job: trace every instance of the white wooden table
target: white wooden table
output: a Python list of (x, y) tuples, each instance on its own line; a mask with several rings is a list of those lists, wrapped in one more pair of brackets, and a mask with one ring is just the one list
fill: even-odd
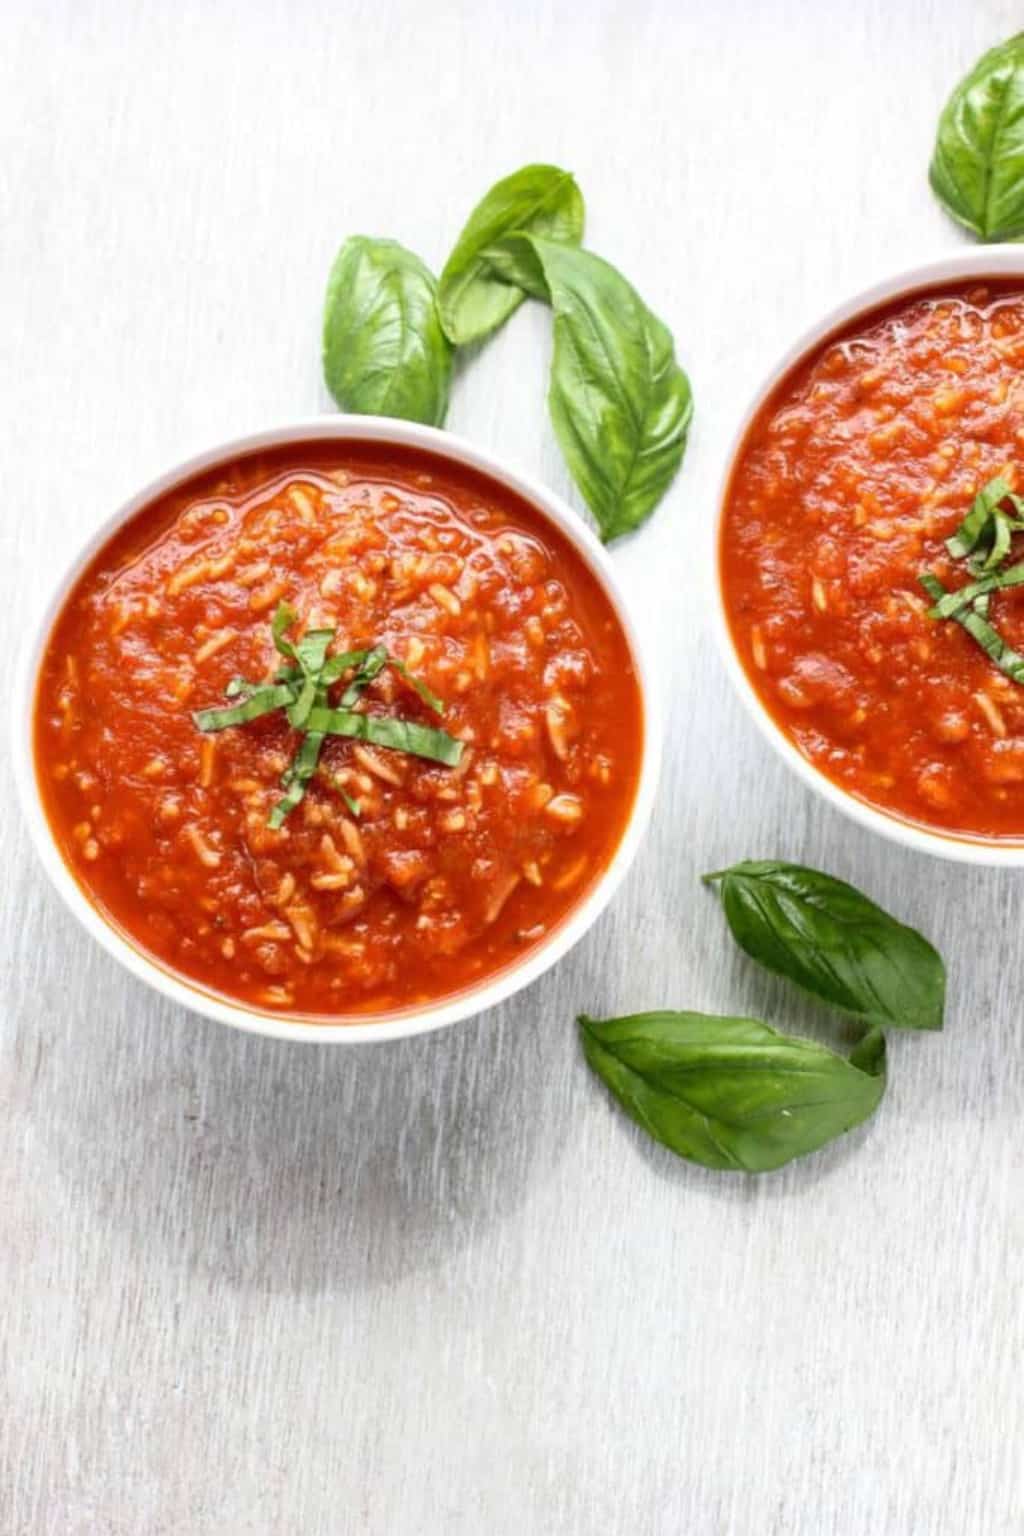
[[(0, 22), (0, 394), (3, 406), (3, 650), (8, 655), (55, 559), (137, 484), (195, 447), (264, 423), (330, 408), (318, 375), (321, 290), (336, 246), (354, 230), (398, 236), (438, 267), (469, 206), (494, 178), (533, 158), (571, 165), (588, 196), (590, 243), (620, 265), (674, 330), (698, 405), (687, 465), (654, 523), (615, 555), (659, 631), (671, 720), (663, 787), (646, 851), (614, 909), (565, 964), (511, 1005), (439, 1036), (378, 1048), (297, 1047), (239, 1036), (164, 1005), (89, 944), (43, 883), (3, 780), (0, 1068), (0, 1530), (7, 1536), (534, 1536), (721, 1536), (999, 1536), (1024, 1529), (1021, 1360), (1024, 1336), (1024, 1021), (1020, 1001), (1024, 880), (939, 865), (881, 843), (821, 806), (776, 762), (729, 693), (708, 638), (694, 550), (738, 412), (767, 362), (844, 292), (961, 240), (930, 197), (925, 172), (940, 101), (977, 54), (1021, 25), (1011, 0), (565, 0), (135, 0), (6, 0)], [(760, 1182), (690, 1169), (634, 1132), (581, 1065), (573, 1014), (661, 1005), (755, 1012), (808, 1031), (818, 1017), (738, 955), (697, 875), (736, 858), (776, 853), (849, 876), (934, 937), (951, 962), (951, 1008), (943, 1037), (892, 1039), (890, 1094), (873, 1124), (820, 1155)], [(569, 491), (544, 411), (548, 319), (532, 306), (459, 375), (449, 424)]]

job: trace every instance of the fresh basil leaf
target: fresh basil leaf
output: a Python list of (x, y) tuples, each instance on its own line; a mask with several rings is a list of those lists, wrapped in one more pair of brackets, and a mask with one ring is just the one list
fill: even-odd
[(779, 861), (749, 861), (704, 877), (705, 883), (717, 882), (727, 922), (737, 943), (758, 963), (832, 1006), (876, 1026), (912, 1029), (941, 1029), (945, 992), (945, 969), (940, 955), (920, 933), (903, 925), (847, 883), (816, 870)]
[(342, 410), (396, 417), (442, 426), (447, 410), (454, 352), (442, 329), (435, 302), (436, 280), (419, 258), (395, 241), (354, 235), (344, 243), (332, 267), (326, 296), (323, 330), (323, 363), (326, 385)]
[(541, 275), (554, 312), (554, 342), (548, 400), (552, 421), (570, 471), (594, 515), (605, 542), (635, 529), (650, 515), (673, 479), (682, 460), (693, 406), (688, 378), (676, 362), (672, 334), (650, 311), (630, 284), (610, 265), (592, 253), (531, 236), (516, 235), (505, 246), (521, 267)]
[(885, 1042), (880, 1030), (871, 1030), (848, 1060), (814, 1041), (784, 1035), (756, 1019), (664, 1011), (600, 1021), (582, 1015), (579, 1021), (585, 1058), (632, 1118), (653, 1137), (680, 1156), (711, 1168), (756, 1172), (769, 1171), (817, 1149), (868, 1118), (882, 1100), (886, 1083)]
[(1024, 32), (988, 51), (954, 90), (941, 114), (929, 177), (934, 192), (950, 214), (985, 241), (1014, 240), (1024, 235)]
[(452, 342), (460, 345), (479, 340), (499, 327), (522, 302), (528, 290), (506, 264), (501, 271), (494, 269), (494, 249), (504, 237), (515, 231), (533, 233), (572, 245), (579, 245), (584, 227), (584, 201), (572, 174), (556, 166), (537, 164), (524, 167), (495, 184), (471, 213), (441, 274), (438, 290), (438, 305), (444, 330)]

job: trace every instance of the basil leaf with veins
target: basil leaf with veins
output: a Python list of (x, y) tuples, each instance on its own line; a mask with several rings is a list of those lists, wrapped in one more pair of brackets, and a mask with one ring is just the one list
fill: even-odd
[(759, 1020), (688, 1012), (661, 1011), (605, 1020), (579, 1017), (585, 1059), (631, 1117), (655, 1139), (680, 1156), (710, 1168), (752, 1172), (768, 1171), (816, 1150), (868, 1118), (880, 1104), (886, 1088), (886, 1045), (881, 1030), (871, 1029), (848, 1059), (811, 1040), (783, 1035)]
[(323, 365), (326, 384), (341, 409), (360, 414), (377, 414), (442, 426), (447, 412), (454, 352), (442, 328), (435, 300), (436, 280), (420, 259), (395, 241), (354, 235), (342, 245), (329, 276), (323, 323)]
[(988, 51), (954, 90), (941, 114), (929, 176), (933, 191), (951, 215), (985, 241), (1014, 240), (1024, 236), (1024, 32)]
[(728, 924), (739, 947), (765, 968), (788, 979), (815, 997), (874, 1026), (914, 1029), (942, 1029), (946, 973), (941, 956), (919, 932), (902, 924), (847, 883), (816, 870), (779, 861), (749, 861), (703, 877), (705, 882), (717, 884)]
[(635, 529), (648, 518), (667, 490), (683, 459), (693, 407), (689, 380), (676, 360), (672, 335), (615, 267), (593, 253), (532, 235), (511, 235), (498, 254), (499, 268), (515, 276), (525, 291), (547, 296), (554, 313), (554, 340), (548, 398), (551, 420), (570, 471), (597, 521), (605, 542)]
[(442, 324), (451, 341), (460, 345), (477, 341), (497, 329), (518, 308), (529, 291), (507, 267), (502, 270), (495, 266), (500, 241), (513, 232), (535, 233), (575, 247), (582, 238), (585, 214), (582, 194), (571, 173), (551, 164), (529, 164), (493, 185), (471, 213), (442, 272), (439, 283), (438, 303)]

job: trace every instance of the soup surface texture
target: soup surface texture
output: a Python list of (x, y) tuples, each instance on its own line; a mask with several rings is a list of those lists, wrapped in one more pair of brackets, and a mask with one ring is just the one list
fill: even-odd
[[(814, 766), (849, 793), (897, 817), (965, 838), (1024, 839), (1024, 687), (1004, 675), (959, 623), (934, 619), (919, 577), (929, 571), (950, 591), (972, 580), (965, 562), (945, 548), (982, 486), (998, 474), (1024, 492), (1024, 286), (978, 281), (960, 288), (918, 293), (854, 321), (797, 364), (754, 419), (734, 468), (721, 527), (720, 573), (728, 624), (746, 673), (776, 724)], [(1024, 588), (992, 593), (987, 619), (1010, 646), (1024, 649)], [(1016, 533), (1008, 561), (1020, 561), (1024, 546)]]
[[(605, 592), (564, 537), (527, 503), (484, 476), (427, 454), (362, 443), (301, 444), (238, 460), (179, 486), (139, 513), (90, 563), (55, 622), (41, 668), (36, 717), (36, 770), (51, 826), (69, 866), (93, 903), (140, 947), (202, 987), (262, 1008), (333, 1017), (400, 1010), (456, 993), (500, 971), (543, 940), (579, 902), (614, 855), (633, 805), (643, 748), (642, 703), (629, 645)], [(198, 731), (192, 712), (225, 704), (231, 678), (270, 680), (281, 664), (270, 626), (282, 601), (299, 615), (293, 630), (335, 628), (330, 654), (382, 644), (444, 702), (440, 721), (400, 672), (388, 666), (367, 686), (357, 709), (438, 727), (464, 743), (457, 767), (330, 735), (305, 797), (276, 829), (267, 823), (298, 741), (281, 710), (210, 735)]]

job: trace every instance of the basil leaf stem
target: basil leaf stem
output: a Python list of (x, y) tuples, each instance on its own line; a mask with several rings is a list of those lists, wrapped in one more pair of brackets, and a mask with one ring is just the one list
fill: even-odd
[(817, 1149), (867, 1119), (880, 1104), (886, 1085), (885, 1041), (880, 1029), (871, 1029), (847, 1059), (813, 1040), (788, 1036), (755, 1019), (686, 1012), (660, 1011), (601, 1021), (582, 1015), (578, 1020), (585, 1059), (631, 1117), (654, 1138), (680, 1156), (710, 1168), (755, 1173), (769, 1171)]

